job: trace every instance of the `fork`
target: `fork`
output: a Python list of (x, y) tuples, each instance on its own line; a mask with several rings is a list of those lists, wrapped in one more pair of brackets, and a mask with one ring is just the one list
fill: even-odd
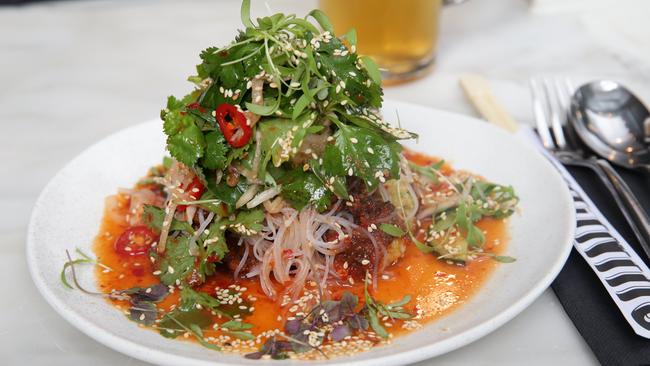
[[(540, 125), (540, 138), (536, 136), (532, 128), (518, 125), (507, 113), (491, 92), (488, 81), (483, 76), (470, 74), (461, 76), (460, 83), (469, 100), (486, 120), (516, 135), (529, 143), (548, 159), (565, 181), (573, 200), (576, 220), (576, 228), (573, 246), (591, 268), (626, 320), (639, 336), (650, 339), (650, 280), (650, 269), (628, 243), (602, 214), (567, 170), (557, 155), (563, 155), (566, 161), (575, 161), (578, 165), (585, 159), (583, 154), (568, 148), (575, 142), (570, 135), (566, 136), (561, 129), (563, 115), (557, 107), (551, 110), (549, 102), (566, 107), (568, 98), (557, 98), (557, 90), (570, 96), (570, 88), (549, 82), (533, 80), (531, 87), (535, 97), (533, 101), (536, 116)], [(547, 122), (547, 110), (556, 116)], [(541, 138), (545, 139), (546, 149), (541, 142)], [(548, 94), (542, 87), (547, 88), (552, 94)], [(556, 141), (561, 142), (563, 147), (558, 147)], [(552, 124), (558, 132), (553, 131)]]
[(568, 118), (569, 102), (574, 91), (574, 87), (568, 78), (531, 78), (529, 82), (532, 96), (533, 111), (537, 126), (537, 132), (544, 147), (564, 164), (585, 167), (591, 169), (599, 178), (611, 194), (626, 220), (632, 229), (647, 257), (650, 258), (650, 241), (645, 233), (639, 226), (639, 221), (630, 207), (634, 207), (636, 199), (627, 185), (606, 160), (588, 156), (581, 148), (575, 135), (569, 127), (566, 134), (563, 127)]

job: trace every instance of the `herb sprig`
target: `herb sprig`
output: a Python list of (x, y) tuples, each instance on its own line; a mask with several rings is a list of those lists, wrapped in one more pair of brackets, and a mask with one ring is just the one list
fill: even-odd
[(464, 182), (458, 183), (456, 189), (461, 192), (461, 197), (456, 205), (433, 214), (431, 224), (426, 232), (425, 243), (416, 242), (420, 250), (427, 252), (436, 252), (440, 258), (455, 261), (462, 263), (466, 262), (470, 256), (488, 256), (498, 261), (508, 263), (515, 260), (510, 257), (492, 255), (483, 251), (486, 240), (484, 233), (475, 223), (485, 217), (492, 217), (496, 219), (502, 219), (512, 215), (519, 200), (511, 186), (504, 186), (488, 182), (481, 181), (470, 177)]

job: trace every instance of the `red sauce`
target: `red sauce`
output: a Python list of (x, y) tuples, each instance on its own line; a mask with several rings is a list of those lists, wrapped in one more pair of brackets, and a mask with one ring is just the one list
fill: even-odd
[[(378, 280), (378, 288), (372, 292), (374, 298), (385, 303), (396, 301), (407, 295), (411, 295), (413, 299), (405, 308), (414, 313), (419, 312), (421, 317), (417, 322), (416, 326), (435, 320), (454, 310), (479, 290), (497, 264), (487, 257), (480, 257), (463, 266), (436, 259), (433, 255), (420, 252), (410, 241), (403, 258), (387, 269), (389, 276)], [(107, 272), (98, 267), (96, 274), (99, 288), (104, 292), (152, 285), (160, 282), (152, 273), (155, 269), (147, 256), (129, 256), (119, 255), (114, 249), (115, 240), (128, 226), (124, 223), (115, 222), (113, 218), (127, 215), (128, 206), (125, 200), (121, 199), (122, 204), (115, 208), (107, 207), (94, 247), (98, 261), (112, 268), (114, 270)], [(198, 289), (214, 296), (215, 287), (225, 288), (234, 283), (247, 288), (246, 295), (258, 298), (253, 304), (255, 311), (243, 320), (254, 325), (253, 334), (275, 329), (282, 329), (286, 317), (292, 315), (289, 311), (289, 306), (281, 306), (281, 300), (272, 300), (265, 295), (257, 279), (234, 281), (231, 274), (217, 273)], [(476, 225), (486, 233), (486, 251), (498, 254), (503, 251), (507, 237), (505, 221), (484, 218)], [(343, 291), (352, 291), (363, 301), (363, 285), (358, 283), (353, 285), (347, 284), (330, 288), (334, 299), (339, 298)], [(440, 160), (421, 154), (406, 152), (407, 158), (417, 164), (426, 165), (434, 163)], [(179, 301), (177, 291), (160, 303), (158, 308), (168, 310)], [(408, 331), (401, 322), (386, 330), (397, 336)], [(123, 311), (129, 307), (126, 302), (113, 301)], [(453, 169), (446, 163), (442, 168), (443, 174), (449, 174)], [(218, 335), (218, 331), (206, 330), (205, 336)]]

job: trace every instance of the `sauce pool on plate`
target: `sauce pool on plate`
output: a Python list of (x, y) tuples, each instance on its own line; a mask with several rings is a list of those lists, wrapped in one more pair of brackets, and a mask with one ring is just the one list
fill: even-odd
[[(413, 299), (403, 307), (415, 316), (411, 319), (389, 321), (381, 320), (392, 337), (414, 330), (449, 313), (469, 299), (480, 289), (498, 263), (487, 256), (478, 257), (461, 266), (456, 262), (435, 259), (434, 254), (421, 252), (408, 238), (402, 238), (406, 242), (404, 256), (388, 268), (377, 281), (377, 287), (371, 290), (375, 300), (388, 304), (409, 296)], [(223, 300), (233, 295), (242, 299), (247, 311), (240, 319), (253, 326), (249, 330), (252, 340), (233, 339), (228, 332), (217, 328), (202, 330), (206, 340), (219, 345), (222, 350), (240, 353), (254, 352), (268, 339), (282, 330), (285, 323), (308, 309), (303, 306), (317, 295), (313, 285), (306, 290), (304, 297), (295, 301), (286, 295), (277, 299), (269, 299), (256, 279), (234, 279), (232, 272), (223, 268), (194, 289)], [(133, 288), (143, 288), (161, 283), (154, 273), (155, 267), (148, 255), (130, 255), (122, 250), (116, 250), (116, 243), (121, 234), (129, 228), (129, 197), (120, 194), (109, 199), (101, 225), (94, 247), (98, 262), (110, 267), (112, 271), (97, 266), (96, 275), (99, 289), (105, 293)], [(475, 224), (485, 235), (485, 250), (495, 255), (502, 253), (507, 240), (506, 221), (485, 217)], [(362, 306), (364, 297), (364, 282), (346, 282), (342, 285), (331, 286), (329, 290), (331, 299), (339, 299), (345, 290), (359, 297)], [(179, 305), (179, 293), (178, 289), (157, 304), (159, 310), (170, 311)], [(406, 158), (419, 165), (429, 165), (439, 160), (421, 154), (405, 152)], [(391, 341), (370, 337), (357, 337), (362, 349)], [(128, 315), (129, 305), (128, 301), (108, 300)], [(353, 353), (358, 349), (339, 347), (328, 353), (332, 355)], [(302, 355), (303, 358), (319, 358), (320, 353), (313, 351)], [(449, 174), (454, 170), (445, 163), (440, 169), (443, 174)], [(227, 320), (217, 314), (212, 317), (216, 325)], [(160, 328), (156, 322), (152, 328)], [(185, 338), (194, 339), (185, 334)]]

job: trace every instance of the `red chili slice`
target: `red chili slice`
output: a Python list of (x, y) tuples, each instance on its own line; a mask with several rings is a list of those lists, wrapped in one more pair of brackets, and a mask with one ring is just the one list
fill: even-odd
[[(193, 200), (197, 200), (201, 197), (205, 190), (205, 187), (196, 175), (186, 188), (182, 186), (180, 187), (185, 190), (185, 191)], [(185, 205), (177, 205), (177, 212), (184, 212), (188, 206)]]
[(150, 229), (146, 226), (134, 226), (127, 229), (118, 237), (114, 245), (114, 249), (118, 254), (123, 255), (134, 256), (146, 254), (151, 247), (152, 244), (158, 240), (158, 236)]
[(216, 108), (215, 115), (220, 128), (228, 144), (234, 148), (239, 148), (244, 146), (251, 140), (252, 130), (248, 124), (245, 115), (237, 109), (234, 105), (223, 103)]
[(290, 259), (293, 255), (293, 250), (291, 249), (286, 249), (282, 251), (282, 257), (285, 259)]
[(193, 102), (195, 103), (191, 103), (186, 106), (187, 109), (195, 109), (199, 111), (201, 113), (205, 113), (206, 110), (197, 102)]
[(209, 263), (216, 263), (220, 261), (221, 259), (221, 257), (217, 255), (211, 255), (207, 257), (206, 260)]

